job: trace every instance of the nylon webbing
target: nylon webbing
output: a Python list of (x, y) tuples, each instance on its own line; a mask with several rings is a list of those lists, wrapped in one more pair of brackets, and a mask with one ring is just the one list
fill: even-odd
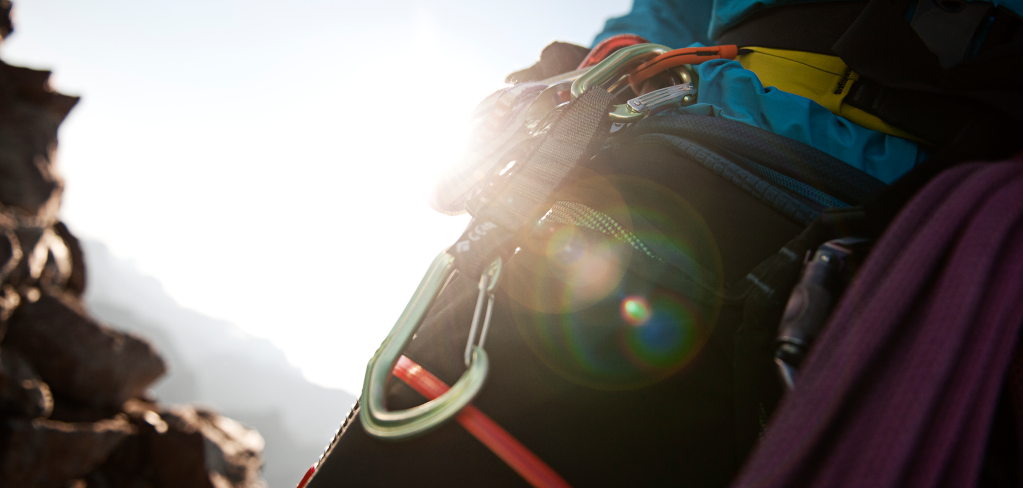
[(601, 143), (608, 133), (608, 108), (614, 97), (602, 88), (588, 91), (572, 103), (526, 166), (485, 210), (492, 221), (507, 229), (516, 230), (537, 212), (537, 207), (546, 201), (562, 180), (576, 165), (579, 160), (594, 150), (594, 142)]
[(449, 252), (455, 255), (455, 267), (468, 276), (476, 276), (497, 256), (506, 251), (516, 232), (531, 220), (538, 219), (549, 208), (542, 208), (567, 174), (583, 159), (594, 152), (605, 139), (609, 131), (608, 109), (614, 97), (604, 89), (597, 88), (588, 91), (570, 104), (559, 120), (554, 123), (548, 135), (522, 169), (513, 173), (508, 184), (488, 201)]

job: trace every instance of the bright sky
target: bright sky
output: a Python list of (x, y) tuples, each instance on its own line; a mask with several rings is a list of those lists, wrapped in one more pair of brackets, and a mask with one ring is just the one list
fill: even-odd
[(78, 236), (104, 241), (119, 256), (134, 261), (140, 270), (161, 280), (168, 292), (185, 307), (235, 323), (249, 333), (270, 339), (313, 382), (358, 393), (366, 364), (394, 322), (434, 256), (457, 238), (466, 220), (434, 214), (424, 202), (430, 181), (458, 153), (468, 112), (512, 71), (532, 65), (544, 46), (555, 39), (588, 45), (606, 18), (627, 12), (630, 0), (555, 2), (408, 1), (376, 2), (229, 0), (182, 2), (15, 0), (16, 31), (0, 48), (3, 59), (12, 64), (53, 70), (56, 89), (84, 97), (60, 130), (60, 166), (67, 184), (61, 215)]

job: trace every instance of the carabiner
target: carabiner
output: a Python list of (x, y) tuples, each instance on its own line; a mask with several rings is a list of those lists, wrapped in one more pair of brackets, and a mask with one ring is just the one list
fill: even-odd
[[(573, 82), (570, 93), (573, 100), (579, 97), (592, 86), (602, 85), (615, 78), (628, 74), (628, 71), (646, 61), (672, 50), (668, 47), (656, 44), (640, 44), (622, 48), (595, 66), (588, 72)], [(613, 107), (609, 114), (611, 121), (617, 123), (629, 123), (638, 121), (648, 114), (642, 112), (638, 112), (625, 103)]]
[[(366, 432), (377, 438), (392, 440), (403, 439), (422, 434), (439, 426), (456, 415), (475, 398), (482, 387), (489, 370), (489, 358), (481, 346), (490, 320), (485, 321), (480, 344), (471, 347), (471, 356), (467, 369), (450, 389), (440, 396), (423, 404), (404, 410), (390, 411), (385, 408), (384, 388), (393, 368), (440, 290), (451, 275), (454, 258), (445, 251), (434, 260), (405, 309), (383, 343), (368, 364), (362, 392), (363, 406), (360, 410), (360, 418)], [(501, 269), (498, 260), (481, 276), (481, 283), (486, 282), (485, 290), (491, 294), (498, 272), (492, 272), (493, 268)], [(470, 342), (475, 334), (474, 329), (470, 334)], [(487, 316), (489, 320), (490, 311), (488, 306)], [(479, 306), (475, 314), (479, 316)]]
[[(571, 89), (571, 99), (576, 99), (593, 85), (602, 85), (616, 78), (628, 74), (628, 83), (637, 91), (642, 82), (663, 71), (683, 68), (689, 64), (696, 64), (715, 59), (735, 59), (738, 54), (738, 46), (730, 45), (688, 48), (672, 50), (664, 46), (655, 44), (639, 44), (620, 49), (593, 68), (574, 82)], [(680, 73), (684, 88), (668, 87), (645, 94), (631, 100), (626, 104), (615, 105), (608, 115), (613, 123), (630, 123), (635, 122), (652, 113), (667, 108), (688, 104), (694, 100), (695, 89), (685, 75)], [(621, 86), (620, 82), (615, 86)]]

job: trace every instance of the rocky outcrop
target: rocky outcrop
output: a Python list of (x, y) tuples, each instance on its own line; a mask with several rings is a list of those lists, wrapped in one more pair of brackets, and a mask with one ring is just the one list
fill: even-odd
[(9, 320), (8, 331), (2, 345), (19, 351), (35, 364), (40, 375), (56, 394), (73, 401), (100, 406), (117, 406), (129, 399), (141, 395), (150, 383), (166, 372), (166, 366), (154, 349), (143, 339), (102, 326), (68, 305), (77, 299), (72, 296), (56, 297), (43, 294), (35, 302), (28, 301), (20, 306)]
[(15, 350), (9, 349), (0, 354), (0, 414), (16, 418), (46, 418), (53, 412), (53, 397), (48, 385), (38, 376), (30, 363), (20, 354)]
[[(146, 389), (168, 369), (155, 348), (143, 338), (107, 327), (91, 318), (80, 298), (87, 285), (83, 254), (77, 239), (57, 220), (63, 182), (55, 166), (57, 128), (78, 99), (54, 92), (49, 85), (49, 72), (11, 66), (0, 61), (0, 486), (51, 488), (170, 488), (174, 487), (255, 488), (266, 486), (261, 477), (263, 440), (259, 433), (217, 413), (186, 406), (165, 407), (152, 400)], [(0, 38), (11, 32), (9, 1), (0, 0)]]
[(134, 433), (132, 427), (123, 415), (114, 418), (88, 423), (69, 423), (39, 418), (31, 420), (23, 419), (8, 419), (4, 425), (8, 439), (5, 456), (0, 464), (0, 470), (3, 474), (4, 486), (49, 488), (64, 486), (68, 481), (87, 474), (95, 469), (128, 437)]
[(262, 460), (263, 439), (257, 432), (229, 418), (189, 406), (166, 408), (151, 402), (132, 400), (125, 404), (125, 409), (135, 432), (107, 457), (107, 461), (81, 480), (88, 486), (113, 487), (147, 486), (143, 481), (157, 487), (185, 487), (208, 488), (233, 487), (255, 487), (264, 485), (260, 476)]
[(218, 411), (258, 429), (265, 441), (263, 476), (270, 487), (292, 487), (319, 457), (338, 427), (337, 418), (350, 411), (357, 398), (343, 391), (323, 388), (306, 380), (298, 369), (290, 365), (282, 352), (264, 339), (252, 337), (233, 324), (184, 308), (171, 298), (156, 279), (140, 273), (133, 263), (117, 258), (101, 243), (84, 238), (82, 244), (89, 271), (89, 290), (82, 296), (92, 315), (113, 327), (145, 338), (157, 348), (168, 365), (168, 374), (153, 384), (152, 391), (163, 401), (174, 403), (197, 403), (217, 406)]

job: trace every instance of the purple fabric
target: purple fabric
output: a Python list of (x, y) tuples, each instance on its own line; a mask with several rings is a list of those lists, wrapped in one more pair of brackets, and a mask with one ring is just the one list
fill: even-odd
[(783, 400), (763, 439), (732, 487), (739, 488), (766, 487), (963, 487), (977, 484), (993, 414), (1023, 320), (1023, 160), (1018, 158), (1004, 163), (960, 165), (939, 175), (910, 202), (876, 246), (805, 361), (796, 389)]

